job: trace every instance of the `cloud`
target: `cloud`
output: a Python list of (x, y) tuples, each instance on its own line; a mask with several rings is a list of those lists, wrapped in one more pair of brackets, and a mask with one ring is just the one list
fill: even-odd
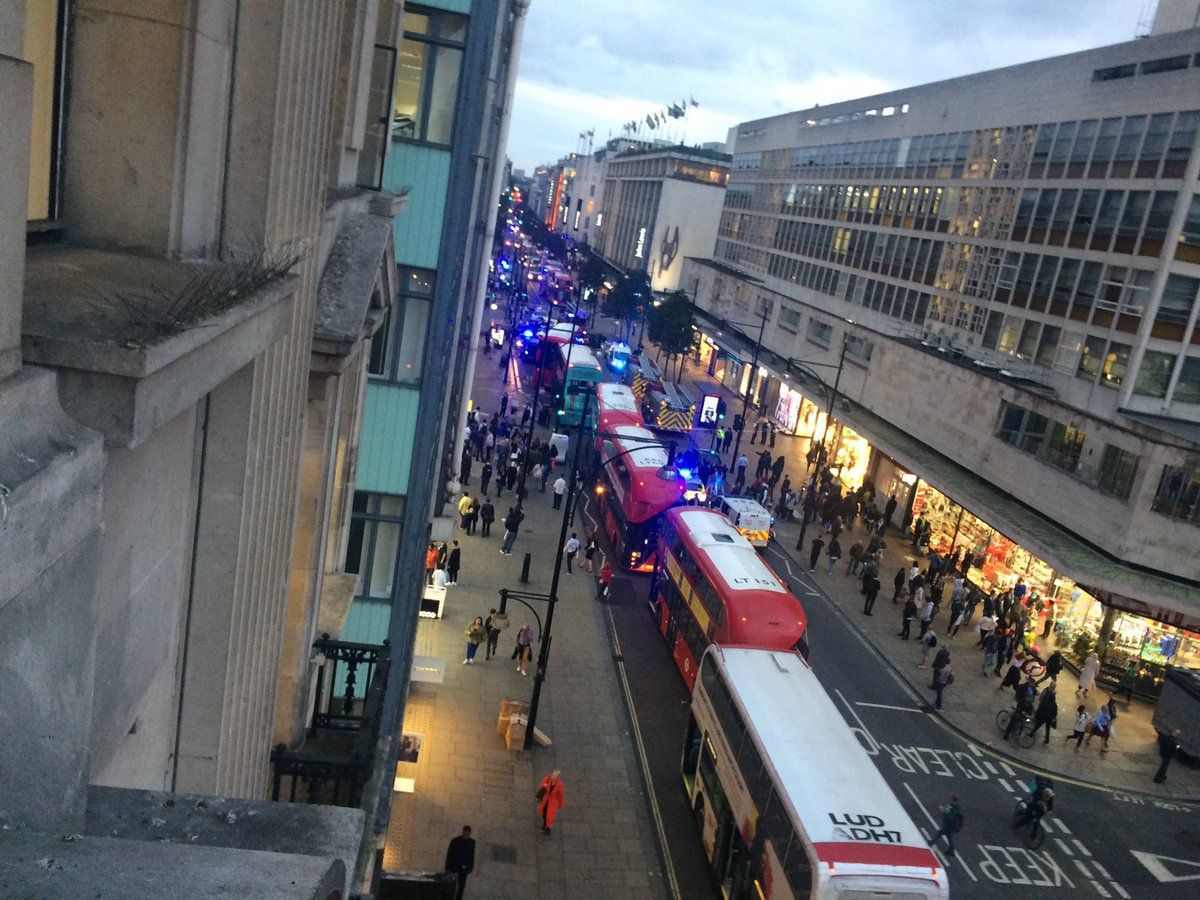
[(1084, 15), (1078, 5), (1037, 0), (911, 0), (764, 0), (734, 5), (725, 0), (533, 0), (526, 23), (508, 153), (520, 169), (556, 159), (577, 147), (579, 132), (595, 128), (597, 143), (620, 132), (622, 123), (693, 95), (701, 105), (688, 111), (687, 142), (724, 140), (727, 129), (738, 122), (1131, 39), (1143, 7), (1140, 0), (1091, 0)]

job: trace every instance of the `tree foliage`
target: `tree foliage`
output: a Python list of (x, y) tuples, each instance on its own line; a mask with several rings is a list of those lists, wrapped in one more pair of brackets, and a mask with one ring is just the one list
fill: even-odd
[(694, 322), (692, 302), (682, 291), (675, 291), (667, 296), (659, 305), (649, 309), (647, 315), (647, 331), (652, 342), (670, 359), (687, 353), (693, 345), (695, 333), (693, 329)]
[(632, 323), (637, 314), (638, 307), (650, 302), (651, 292), (649, 282), (645, 272), (636, 271), (619, 279), (614, 289), (607, 294), (604, 301), (603, 310), (605, 315), (623, 322), (626, 340), (628, 338)]

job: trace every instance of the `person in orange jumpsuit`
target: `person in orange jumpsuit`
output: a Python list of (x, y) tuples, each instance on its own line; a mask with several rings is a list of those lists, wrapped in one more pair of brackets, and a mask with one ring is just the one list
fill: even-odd
[(560, 770), (556, 769), (542, 780), (537, 792), (538, 804), (537, 808), (541, 823), (541, 828), (544, 835), (549, 836), (558, 812), (564, 804), (564, 791)]

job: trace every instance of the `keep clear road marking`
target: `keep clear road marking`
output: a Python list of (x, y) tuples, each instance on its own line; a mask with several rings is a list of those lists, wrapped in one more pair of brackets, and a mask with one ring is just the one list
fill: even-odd
[[(1131, 851), (1132, 855), (1160, 882), (1167, 883), (1200, 880), (1200, 862), (1187, 860), (1139, 851)], [(1168, 867), (1167, 863), (1174, 864)]]
[[(926, 834), (924, 828), (920, 829), (928, 841), (929, 834), (935, 833), (939, 827), (933, 817), (926, 809), (907, 782), (902, 782), (903, 786), (912, 798), (917, 807), (933, 827), (933, 831)], [(963, 858), (957, 854), (950, 858), (959, 863), (963, 869), (973, 881), (979, 881)], [(937, 846), (930, 847), (947, 870), (949, 865)]]
[(790, 577), (798, 581), (801, 587), (806, 594), (819, 597), (820, 593), (808, 585), (801, 576), (803, 572), (799, 575), (793, 572), (790, 563), (790, 558), (773, 545), (769, 545), (768, 549), (776, 555), (784, 565)]
[(924, 710), (916, 707), (902, 706), (873, 703), (861, 701), (855, 701), (856, 706), (891, 710), (924, 714)]

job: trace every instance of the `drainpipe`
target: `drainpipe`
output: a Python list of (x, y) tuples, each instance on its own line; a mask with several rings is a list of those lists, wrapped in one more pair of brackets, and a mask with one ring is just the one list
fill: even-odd
[(503, 161), (507, 145), (520, 48), (522, 41), (526, 14), (531, 0), (512, 0), (514, 18), (502, 101), (497, 111), (500, 118), (499, 131), (495, 143), (495, 156), (493, 182), (488, 195), (489, 201), (484, 218), (483, 254), (471, 316), (470, 342), (467, 350), (459, 411), (453, 435), (451, 461), (452, 470), (456, 474), (461, 450), (466, 434), (466, 424), (478, 352), (478, 345), (489, 281), (488, 266), (495, 237), (495, 226), (504, 168)]

